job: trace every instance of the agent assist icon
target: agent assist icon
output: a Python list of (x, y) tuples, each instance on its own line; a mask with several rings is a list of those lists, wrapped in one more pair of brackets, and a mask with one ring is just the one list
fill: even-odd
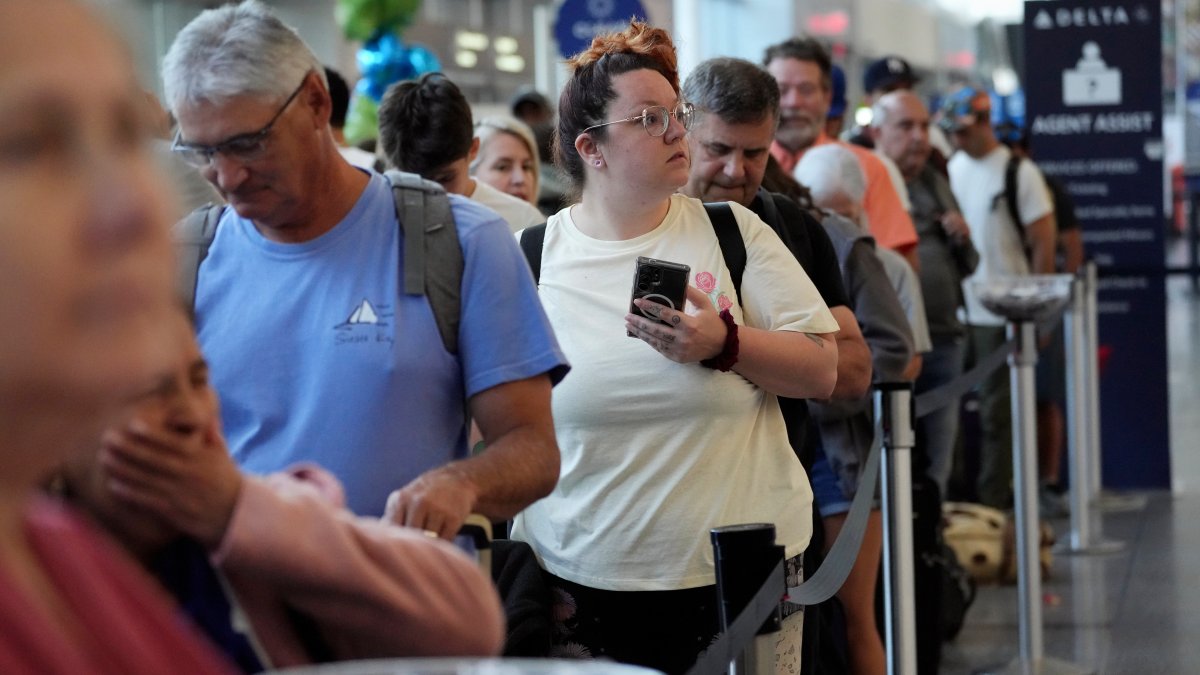
[(1062, 76), (1064, 105), (1071, 106), (1098, 105), (1116, 105), (1121, 103), (1121, 90), (1122, 74), (1119, 69), (1109, 68), (1101, 56), (1100, 46), (1096, 42), (1088, 41), (1082, 46), (1082, 57), (1078, 61), (1075, 68), (1065, 70)]

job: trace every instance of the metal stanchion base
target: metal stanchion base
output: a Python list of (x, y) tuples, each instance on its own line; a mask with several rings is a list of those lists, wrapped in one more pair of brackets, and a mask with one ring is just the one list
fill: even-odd
[(1080, 547), (1068, 541), (1062, 541), (1053, 548), (1053, 552), (1065, 555), (1080, 555), (1084, 556), (1095, 555), (1109, 555), (1123, 552), (1128, 545), (1122, 541), (1101, 539)]
[(999, 668), (976, 671), (976, 675), (1095, 675), (1098, 671), (1063, 660), (1047, 657), (1041, 659), (1030, 662), (1018, 658)]
[(1143, 495), (1120, 494), (1103, 490), (1093, 496), (1092, 505), (1103, 512), (1112, 513), (1136, 511), (1144, 509), (1147, 503), (1147, 497)]

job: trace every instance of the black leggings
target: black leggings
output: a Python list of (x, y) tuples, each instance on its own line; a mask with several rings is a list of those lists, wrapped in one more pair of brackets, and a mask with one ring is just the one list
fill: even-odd
[(606, 659), (657, 669), (669, 674), (685, 673), (718, 634), (717, 599), (715, 585), (689, 589), (660, 591), (608, 591), (583, 586), (546, 573), (547, 581), (551, 589), (554, 639), (551, 655), (562, 658)]

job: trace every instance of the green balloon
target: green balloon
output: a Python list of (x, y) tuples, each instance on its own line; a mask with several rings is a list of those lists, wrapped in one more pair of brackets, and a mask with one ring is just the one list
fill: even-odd
[(348, 144), (355, 145), (366, 140), (378, 138), (378, 106), (372, 99), (361, 93), (355, 93), (348, 110), (344, 133)]
[(420, 6), (420, 0), (336, 0), (334, 11), (335, 19), (349, 40), (366, 41), (380, 30), (400, 30), (411, 24)]

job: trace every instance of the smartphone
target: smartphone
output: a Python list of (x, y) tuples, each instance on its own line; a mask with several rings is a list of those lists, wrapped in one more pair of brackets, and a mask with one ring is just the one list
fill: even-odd
[[(645, 313), (632, 302), (639, 298), (643, 298), (680, 311), (684, 310), (684, 305), (690, 272), (690, 267), (683, 264), (643, 257), (638, 257), (636, 265), (633, 283), (630, 312), (664, 324), (667, 322)], [(626, 333), (632, 337), (632, 333)]]

